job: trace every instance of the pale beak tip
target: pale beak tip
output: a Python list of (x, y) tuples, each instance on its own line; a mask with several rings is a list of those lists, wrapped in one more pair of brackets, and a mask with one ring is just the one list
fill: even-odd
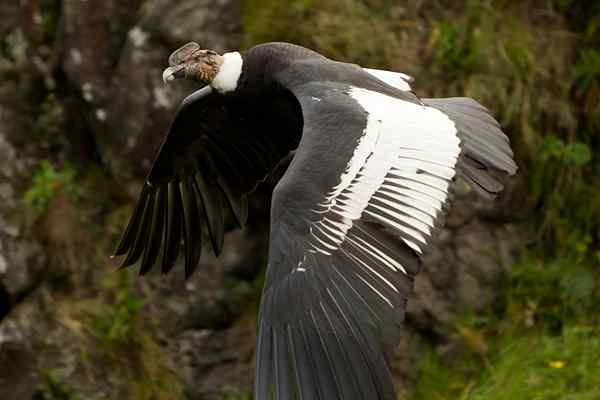
[(170, 67), (168, 68), (167, 68), (163, 71), (162, 78), (164, 83), (167, 84), (172, 81), (175, 80), (174, 72), (172, 68)]

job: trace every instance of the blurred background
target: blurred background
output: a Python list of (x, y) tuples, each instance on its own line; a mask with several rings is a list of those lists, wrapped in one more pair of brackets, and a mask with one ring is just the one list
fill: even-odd
[(256, 316), (265, 265), (268, 231), (269, 186), (261, 187), (253, 198), (251, 224), (244, 230), (230, 229), (224, 253), (218, 260), (207, 254), (193, 278), (184, 282), (181, 268), (165, 277), (156, 272), (138, 279), (135, 268), (119, 271), (107, 260), (128, 218), (151, 159), (180, 100), (195, 87), (187, 83), (165, 86), (160, 77), (170, 51), (191, 40), (218, 51), (243, 49), (264, 41), (288, 41), (310, 47), (332, 58), (374, 68), (402, 71), (416, 77), (413, 86), (419, 96), (471, 96), (490, 108), (512, 140), (520, 170), (497, 202), (482, 201), (461, 184), (436, 249), (427, 256), (424, 272), (418, 277), (405, 331), (393, 364), (400, 400), (600, 399), (600, 2), (596, 0), (397, 0), (179, 0), (4, 0), (0, 12), (0, 398), (13, 400), (149, 399), (251, 399)]

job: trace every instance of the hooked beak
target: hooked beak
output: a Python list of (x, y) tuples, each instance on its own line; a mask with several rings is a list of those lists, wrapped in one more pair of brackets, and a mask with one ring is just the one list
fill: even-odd
[(164, 70), (162, 75), (163, 81), (166, 84), (173, 81), (173, 80), (186, 77), (185, 76), (185, 65), (183, 64), (173, 66), (169, 67)]

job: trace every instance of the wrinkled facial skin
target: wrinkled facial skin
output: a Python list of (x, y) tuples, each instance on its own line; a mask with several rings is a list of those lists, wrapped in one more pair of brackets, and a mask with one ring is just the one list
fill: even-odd
[(198, 44), (192, 42), (183, 46), (171, 54), (169, 58), (169, 63), (170, 67), (163, 72), (163, 80), (167, 83), (179, 78), (183, 78), (200, 82), (208, 85), (214, 78), (218, 72), (219, 68), (223, 61), (223, 57), (214, 51), (201, 49)]

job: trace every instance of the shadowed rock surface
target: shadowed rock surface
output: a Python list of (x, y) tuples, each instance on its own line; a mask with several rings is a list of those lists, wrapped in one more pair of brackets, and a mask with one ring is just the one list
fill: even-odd
[[(190, 39), (219, 50), (236, 49), (241, 41), (241, 10), (236, 1), (164, 1), (24, 1), (19, 8), (12, 5), (0, 9), (0, 32), (3, 36), (0, 59), (0, 324), (0, 398), (23, 400), (65, 398), (69, 399), (166, 398), (216, 399), (247, 395), (253, 380), (256, 310), (259, 299), (262, 269), (266, 266), (268, 199), (260, 189), (255, 197), (253, 214), (248, 229), (230, 231), (222, 257), (205, 256), (195, 275), (186, 283), (180, 268), (166, 278), (155, 272), (139, 280), (132, 271), (117, 272), (106, 258), (115, 242), (162, 136), (178, 104), (193, 86), (164, 86), (160, 77), (170, 51)], [(436, 247), (426, 258), (424, 272), (417, 278), (414, 296), (410, 299), (407, 328), (393, 364), (400, 391), (404, 394), (418, 339), (434, 341), (442, 354), (451, 352), (457, 342), (448, 326), (454, 314), (482, 311), (494, 301), (501, 288), (497, 283), (516, 257), (515, 252), (524, 234), (509, 206), (517, 197), (511, 189), (498, 203), (485, 202), (460, 189)], [(33, 211), (22, 201), (38, 166), (44, 159), (67, 169), (74, 165), (81, 191), (59, 186), (42, 213)]]

